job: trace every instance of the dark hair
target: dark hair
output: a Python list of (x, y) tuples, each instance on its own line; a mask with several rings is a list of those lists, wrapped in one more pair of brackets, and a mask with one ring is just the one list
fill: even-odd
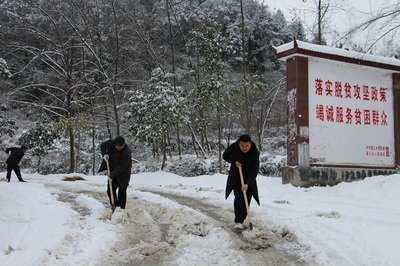
[(240, 143), (240, 141), (247, 142), (251, 142), (252, 140), (251, 138), (248, 134), (244, 134), (240, 136), (238, 140)]
[(125, 144), (125, 139), (121, 136), (117, 136), (114, 140), (114, 144), (119, 144), (120, 145)]
[(21, 148), (23, 150), (27, 150), (28, 148), (24, 145), (22, 145)]

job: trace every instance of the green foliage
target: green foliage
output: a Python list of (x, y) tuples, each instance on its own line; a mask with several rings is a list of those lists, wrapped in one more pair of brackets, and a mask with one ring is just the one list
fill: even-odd
[(190, 38), (187, 44), (186, 48), (189, 53), (194, 57), (198, 59), (198, 68), (207, 73), (222, 73), (224, 63), (223, 60), (227, 58), (232, 54), (233, 50), (231, 44), (231, 42), (233, 41), (221, 34), (221, 26), (216, 24), (215, 22), (209, 21), (209, 25), (207, 25), (197, 30), (193, 30), (190, 34)]
[(221, 97), (225, 82), (223, 78), (225, 71), (230, 68), (226, 61), (234, 54), (235, 50), (233, 45), (234, 41), (232, 37), (224, 33), (224, 29), (221, 25), (209, 19), (206, 24), (198, 29), (194, 30), (190, 33), (191, 37), (187, 44), (186, 49), (196, 60), (197, 64), (195, 73), (198, 78), (197, 86), (191, 95), (191, 102), (198, 112), (198, 116), (193, 119), (195, 122), (197, 131), (205, 132), (208, 127), (212, 126), (211, 116), (210, 114), (223, 105)]
[(294, 38), (297, 40), (303, 41), (307, 41), (305, 30), (303, 25), (301, 21), (297, 18), (288, 25), (289, 34)]
[[(10, 96), (18, 102), (40, 107), (59, 119), (53, 126), (60, 132), (66, 131), (74, 142), (73, 134), (87, 125), (87, 120), (82, 117), (90, 114), (94, 122), (98, 124), (102, 135), (106, 129), (111, 135), (115, 125), (120, 126), (120, 115), (126, 113), (134, 118), (131, 130), (143, 140), (149, 141), (158, 140), (175, 124), (183, 124), (188, 119), (184, 99), (191, 104), (190, 117), (195, 130), (200, 129), (209, 134), (219, 126), (220, 119), (226, 121), (226, 127), (234, 127), (238, 125), (226, 120), (227, 115), (243, 113), (243, 97), (236, 97), (235, 91), (242, 76), (242, 32), (245, 36), (246, 70), (247, 75), (258, 73), (267, 82), (267, 76), (283, 75), (272, 70), (280, 70), (281, 65), (269, 47), (287, 41), (289, 36), (285, 19), (282, 13), (273, 14), (267, 6), (255, 1), (244, 1), (244, 28), (242, 28), (240, 1), (232, 0), (202, 1), (168, 1), (168, 13), (165, 1), (105, 1), (63, 1), (24, 0), (20, 1), (9, 1), (3, 6), (4, 16), (0, 16), (3, 36), (0, 48), (7, 56), (7, 61), (18, 74), (11, 82), (17, 90)], [(156, 66), (174, 71), (175, 79), (172, 83), (169, 75), (164, 73), (162, 78), (154, 73), (147, 88), (148, 75)], [(173, 89), (171, 83), (179, 87), (180, 94)], [(179, 134), (188, 136), (188, 131), (182, 130)], [(135, 90), (126, 97), (126, 90)], [(75, 146), (71, 143), (71, 155)], [(143, 92), (138, 88), (146, 88)]]
[(69, 131), (74, 132), (79, 130), (82, 129), (84, 130), (89, 128), (88, 124), (87, 123), (87, 119), (86, 119), (82, 117), (71, 117), (67, 118), (63, 118), (53, 124), (55, 131), (58, 132)]
[[(222, 104), (221, 99), (218, 98), (218, 91), (221, 91), (223, 87), (223, 84), (213, 78), (209, 78), (211, 79), (202, 83), (194, 93), (194, 98), (193, 102), (197, 109), (204, 113), (207, 110), (212, 110), (216, 108), (220, 104)], [(197, 123), (196, 122), (198, 130), (204, 130), (210, 126), (211, 126), (211, 121), (204, 116), (200, 116), (196, 119)]]
[(60, 136), (47, 126), (45, 126), (41, 121), (34, 125), (36, 126), (25, 133), (20, 137), (19, 142), (21, 145), (25, 145), (31, 151), (32, 155), (37, 156), (42, 156), (47, 154), (49, 149), (51, 148), (55, 140), (59, 139)]
[(170, 81), (169, 80), (172, 75), (164, 73), (159, 67), (152, 72), (151, 78), (149, 81), (149, 92), (137, 91), (128, 92), (129, 99), (130, 111), (125, 114), (126, 118), (131, 118), (135, 121), (128, 129), (140, 140), (149, 143), (162, 140), (163, 137), (171, 126), (178, 124), (186, 124), (188, 121), (187, 110), (183, 99), (174, 91)]
[(251, 32), (247, 38), (246, 45), (246, 64), (250, 73), (262, 74), (271, 71), (280, 70), (281, 64), (270, 48), (273, 45), (278, 45), (290, 41), (292, 37), (287, 25), (287, 22), (282, 12), (279, 9), (275, 14), (271, 14), (268, 10), (261, 9), (254, 12), (254, 20), (251, 21), (252, 24), (250, 28)]
[(6, 119), (0, 116), (0, 137), (7, 134), (10, 136), (13, 136), (15, 132), (18, 128), (15, 124), (15, 122), (11, 120)]
[(197, 108), (201, 110), (205, 110), (209, 108), (213, 108), (218, 101), (219, 100), (215, 97), (217, 96), (217, 92), (222, 86), (222, 84), (216, 80), (215, 81), (212, 77), (210, 80), (207, 80), (201, 83), (201, 84), (198, 88), (194, 93), (194, 103)]

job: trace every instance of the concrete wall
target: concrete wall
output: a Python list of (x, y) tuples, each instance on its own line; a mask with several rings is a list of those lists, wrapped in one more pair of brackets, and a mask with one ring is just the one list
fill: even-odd
[(397, 173), (397, 169), (369, 169), (357, 168), (313, 167), (300, 167), (297, 166), (293, 167), (284, 167), (282, 170), (282, 184), (291, 184), (295, 186), (302, 187), (318, 186), (335, 185), (341, 182), (349, 182), (361, 180), (365, 179), (366, 177), (370, 177), (380, 175), (388, 175), (392, 174)]

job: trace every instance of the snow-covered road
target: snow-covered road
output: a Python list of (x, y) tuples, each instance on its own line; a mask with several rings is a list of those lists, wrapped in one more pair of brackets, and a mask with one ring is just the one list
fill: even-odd
[[(103, 222), (115, 225), (118, 239), (110, 246), (109, 250), (90, 262), (94, 265), (188, 265), (188, 261), (194, 265), (316, 265), (315, 261), (306, 261), (298, 255), (301, 247), (290, 232), (284, 231), (274, 231), (262, 225), (254, 225), (253, 230), (236, 231), (233, 227), (233, 216), (232, 211), (192, 198), (155, 190), (135, 191), (129, 196), (127, 210), (117, 209), (109, 221), (110, 210), (106, 210), (99, 220)], [(54, 184), (49, 187), (59, 200), (68, 204), (80, 214), (80, 221), (84, 224), (86, 219), (90, 219), (91, 215), (90, 210), (79, 198), (84, 198), (88, 201), (97, 201), (107, 206), (106, 194), (90, 190), (72, 190), (62, 186), (56, 186)], [(52, 254), (58, 261), (62, 261), (63, 254)]]
[[(65, 175), (55, 175), (23, 174), (28, 183), (19, 183), (15, 178), (9, 183), (4, 182), (5, 172), (0, 174), (0, 209), (0, 266), (14, 266), (37, 265), (43, 266), (68, 265), (266, 265), (373, 266), (377, 265), (394, 266), (400, 265), (400, 255), (397, 250), (400, 243), (400, 175), (380, 176), (353, 183), (345, 183), (332, 187), (297, 188), (290, 185), (282, 185), (279, 178), (258, 177), (261, 206), (252, 203), (251, 210), (254, 230), (239, 232), (233, 230), (233, 197), (224, 199), (225, 175), (202, 176), (187, 178), (164, 172), (132, 174), (131, 185), (128, 190), (127, 210), (118, 209), (109, 220), (110, 209), (105, 191), (107, 180), (106, 176)], [(75, 181), (64, 181), (74, 176), (80, 176), (85, 180)]]

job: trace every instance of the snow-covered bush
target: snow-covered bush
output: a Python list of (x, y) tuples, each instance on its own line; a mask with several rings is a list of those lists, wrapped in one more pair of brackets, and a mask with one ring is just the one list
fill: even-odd
[(37, 170), (40, 173), (41, 162), (44, 155), (47, 155), (55, 140), (60, 138), (60, 136), (52, 130), (52, 128), (47, 125), (46, 127), (43, 121), (39, 120), (34, 127), (29, 130), (22, 135), (19, 140), (20, 144), (25, 146), (29, 149), (31, 154), (38, 157)]
[(10, 71), (8, 69), (7, 62), (2, 58), (0, 58), (0, 79), (7, 79), (12, 77), (12, 75)]
[(15, 121), (9, 119), (3, 118), (5, 117), (0, 116), (0, 137), (4, 135), (6, 135), (13, 136), (15, 132), (18, 128), (16, 125)]

